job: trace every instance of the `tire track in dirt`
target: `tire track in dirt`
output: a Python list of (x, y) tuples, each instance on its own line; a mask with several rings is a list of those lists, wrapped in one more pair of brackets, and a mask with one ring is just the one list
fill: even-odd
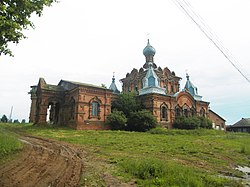
[(54, 186), (52, 187), (71, 186), (69, 187), (79, 186), (79, 184), (83, 167), (83, 159), (84, 155), (82, 151), (79, 151), (77, 147), (61, 142), (36, 137), (28, 136), (21, 136), (20, 140), (25, 144), (23, 153), (17, 156), (19, 157), (12, 161), (0, 166), (0, 187), (7, 187), (11, 186), (16, 187), (32, 187), (34, 186), (43, 187)]

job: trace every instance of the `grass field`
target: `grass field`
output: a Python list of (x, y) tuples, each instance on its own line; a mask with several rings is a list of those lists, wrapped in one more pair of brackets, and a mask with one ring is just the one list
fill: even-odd
[[(213, 130), (167, 130), (156, 128), (147, 133), (116, 131), (78, 131), (66, 128), (57, 128), (47, 127), (45, 128), (28, 125), (22, 126), (15, 126), (15, 130), (21, 130), (27, 133), (35, 135), (59, 140), (82, 146), (85, 150), (92, 154), (94, 158), (99, 158), (112, 165), (112, 173), (126, 181), (136, 180), (136, 183), (140, 186), (241, 186), (239, 183), (225, 178), (219, 177), (219, 175), (234, 176), (241, 176), (242, 174), (234, 169), (237, 165), (246, 166), (250, 166), (250, 135), (241, 133), (229, 133)], [(13, 129), (13, 126), (8, 127)]]
[(0, 163), (4, 161), (9, 155), (12, 155), (18, 151), (22, 149), (22, 145), (20, 141), (17, 139), (15, 134), (7, 129), (7, 127), (10, 125), (0, 123)]

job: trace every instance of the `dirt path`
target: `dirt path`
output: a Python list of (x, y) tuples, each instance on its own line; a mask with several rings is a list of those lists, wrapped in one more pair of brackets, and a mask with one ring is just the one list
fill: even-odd
[(19, 139), (26, 144), (23, 152), (20, 157), (0, 167), (0, 186), (18, 186), (22, 187), (27, 186), (47, 186), (78, 186), (83, 166), (82, 157), (83, 155), (75, 148), (66, 144), (60, 143), (50, 140), (39, 138), (23, 136)]
[[(35, 187), (61, 187), (65, 186), (72, 187), (78, 186), (82, 183), (81, 187), (82, 186), (86, 186), (81, 182), (81, 176), (84, 176), (84, 173), (88, 166), (89, 161), (86, 159), (84, 151), (83, 151), (76, 146), (69, 144), (53, 140), (30, 136), (21, 136), (20, 140), (25, 144), (24, 149), (21, 154), (17, 158), (6, 163), (0, 167), (0, 187)], [(133, 186), (135, 185), (121, 183), (115, 178), (110, 175), (105, 174), (103, 178), (105, 182), (105, 186)]]

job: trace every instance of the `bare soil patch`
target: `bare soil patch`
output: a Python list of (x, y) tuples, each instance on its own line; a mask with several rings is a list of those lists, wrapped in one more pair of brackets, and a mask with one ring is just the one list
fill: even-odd
[[(70, 187), (81, 186), (88, 186), (84, 180), (85, 173), (89, 173), (88, 168), (95, 170), (96, 166), (95, 166), (91, 160), (88, 160), (86, 152), (78, 147), (74, 145), (58, 141), (26, 135), (22, 135), (20, 139), (25, 145), (23, 151), (14, 159), (0, 166), (0, 187), (10, 187), (8, 186), (16, 187), (59, 187), (66, 186)], [(100, 168), (96, 169), (97, 175), (102, 178), (104, 186), (134, 186), (134, 184), (128, 184), (122, 183), (116, 178), (109, 174), (99, 172)]]

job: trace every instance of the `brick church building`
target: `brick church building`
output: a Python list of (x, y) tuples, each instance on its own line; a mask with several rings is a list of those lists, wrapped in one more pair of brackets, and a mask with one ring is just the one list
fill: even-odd
[[(150, 110), (160, 124), (165, 127), (171, 128), (175, 118), (179, 116), (199, 116), (208, 117), (213, 123), (214, 128), (220, 129), (224, 129), (225, 124), (225, 120), (213, 111), (209, 109), (209, 102), (202, 100), (202, 96), (198, 95), (197, 87), (192, 84), (188, 74), (186, 77), (186, 83), (183, 89), (180, 88), (180, 83), (181, 78), (176, 75), (166, 67), (163, 69), (157, 66), (154, 61), (154, 57), (156, 50), (150, 45), (149, 41), (143, 51), (146, 61), (142, 67), (138, 70), (134, 68), (130, 73), (127, 73), (126, 77), (120, 80), (122, 83), (122, 92), (136, 92), (140, 100), (146, 109)], [(66, 124), (71, 127), (77, 129), (106, 129), (110, 128), (105, 123), (107, 117), (111, 112), (111, 103), (121, 92), (117, 89), (114, 76), (109, 89), (103, 87), (77, 82), (62, 80), (56, 85), (47, 84), (43, 78), (39, 79), (38, 85), (32, 86), (30, 92), (31, 97), (30, 122), (37, 124), (42, 124), (51, 123), (61, 125)]]

